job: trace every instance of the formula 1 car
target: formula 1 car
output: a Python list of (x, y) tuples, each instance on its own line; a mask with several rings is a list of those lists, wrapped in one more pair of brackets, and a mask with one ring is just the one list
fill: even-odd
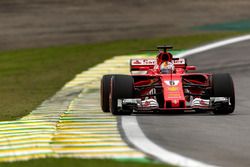
[[(215, 74), (205, 73), (191, 73), (190, 70), (196, 70), (196, 66), (188, 66), (185, 58), (173, 58), (173, 56), (168, 50), (173, 48), (170, 46), (158, 46), (159, 53), (155, 59), (150, 58), (130, 59), (130, 65), (131, 75), (124, 75), (114, 74), (104, 75), (101, 80), (101, 105), (103, 112), (110, 112), (114, 115), (128, 115), (134, 112), (167, 112), (176, 113), (190, 110), (195, 111), (209, 111), (214, 113), (223, 115), (233, 113), (235, 108), (235, 97), (233, 81), (230, 74), (224, 73)], [(163, 62), (167, 62), (173, 65), (170, 71), (166, 73), (162, 71), (160, 67)]]

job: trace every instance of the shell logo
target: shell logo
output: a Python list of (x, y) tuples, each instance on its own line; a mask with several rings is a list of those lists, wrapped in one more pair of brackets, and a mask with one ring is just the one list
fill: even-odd
[(173, 92), (178, 91), (178, 87), (177, 87), (171, 86), (173, 87), (168, 87), (168, 91), (169, 91)]

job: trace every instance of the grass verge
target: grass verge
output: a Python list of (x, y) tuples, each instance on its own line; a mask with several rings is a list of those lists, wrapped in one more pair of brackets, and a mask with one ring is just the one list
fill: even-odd
[(86, 159), (66, 158), (59, 158), (61, 159), (55, 158), (47, 158), (45, 159), (39, 159), (26, 161), (22, 161), (9, 163), (0, 163), (0, 165), (4, 166), (5, 167), (57, 167), (55, 166), (64, 167), (69, 167), (73, 166), (82, 167), (99, 167), (100, 165), (103, 167), (171, 167), (171, 166), (163, 164), (153, 163), (135, 162), (131, 161), (124, 161), (122, 164), (120, 161), (112, 160), (103, 160), (97, 159), (99, 160), (93, 159)]
[(184, 36), (179, 36), (164, 38), (132, 40), (116, 41), (112, 42), (83, 45), (78, 45), (30, 49), (25, 49), (10, 51), (0, 52), (0, 102), (0, 120), (13, 120), (25, 116), (43, 101), (51, 96), (65, 84), (65, 83), (73, 78), (75, 74), (87, 69), (92, 66), (116, 55), (139, 53), (138, 49), (154, 49), (156, 45), (163, 44), (168, 44), (172, 45), (177, 49), (185, 49), (220, 39), (238, 35), (241, 34), (236, 32), (226, 32), (222, 33), (215, 33), (199, 34)]

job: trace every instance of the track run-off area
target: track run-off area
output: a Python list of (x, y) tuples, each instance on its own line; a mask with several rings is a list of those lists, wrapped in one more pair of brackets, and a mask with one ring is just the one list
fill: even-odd
[[(153, 157), (170, 164), (182, 166), (211, 166), (207, 164), (222, 166), (227, 166), (231, 162), (226, 163), (223, 161), (214, 161), (211, 157), (202, 158), (202, 152), (197, 156), (191, 151), (198, 151), (191, 148), (180, 147), (173, 150), (174, 144), (180, 144), (182, 140), (173, 132), (175, 129), (179, 135), (183, 134), (188, 135), (182, 132), (189, 129), (185, 126), (195, 123), (195, 119), (202, 118), (197, 116), (193, 120), (191, 116), (182, 115), (180, 116), (167, 116), (151, 115), (115, 117), (108, 113), (102, 113), (99, 100), (100, 79), (104, 74), (129, 74), (129, 59), (149, 56), (140, 54), (141, 55), (117, 56), (93, 67), (79, 74), (52, 97), (44, 102), (28, 115), (16, 121), (8, 121), (0, 122), (0, 162), (11, 161), (26, 160), (35, 158), (58, 157), (100, 158), (129, 159), (136, 159), (143, 160), (148, 158), (148, 156)], [(243, 41), (249, 40), (250, 36), (244, 36), (204, 46), (179, 54), (182, 57), (191, 55)], [(181, 136), (185, 140), (184, 145), (195, 144), (186, 142), (191, 136)], [(164, 121), (171, 123), (170, 119), (177, 120), (167, 127)], [(183, 123), (183, 129), (176, 130), (179, 121), (179, 125)], [(206, 143), (203, 145), (209, 147), (214, 147), (213, 143)], [(182, 121), (186, 119), (191, 122), (187, 125)], [(229, 119), (233, 121), (233, 117), (225, 116), (225, 119)], [(203, 140), (199, 140), (198, 147), (202, 145)], [(203, 126), (201, 124), (201, 131), (206, 132)], [(216, 123), (215, 119), (211, 122), (211, 126)], [(122, 139), (121, 130), (126, 139)], [(218, 158), (223, 159), (223, 155), (221, 153)], [(168, 151), (168, 144), (172, 151)], [(209, 63), (216, 63), (216, 58), (215, 60)], [(175, 140), (172, 146), (170, 142)], [(211, 156), (208, 153), (203, 156)], [(161, 152), (155, 148), (160, 148)], [(236, 163), (241, 163), (238, 159)], [(164, 155), (159, 156), (160, 152)], [(126, 141), (131, 143), (127, 145)], [(136, 147), (132, 149), (131, 145)], [(211, 119), (216, 117), (208, 117)], [(193, 125), (199, 126), (197, 123)], [(170, 130), (169, 134), (166, 130)], [(181, 156), (183, 152), (185, 156)], [(126, 118), (127, 124), (124, 121)], [(190, 65), (197, 65), (193, 63)], [(249, 162), (242, 164), (249, 164)]]

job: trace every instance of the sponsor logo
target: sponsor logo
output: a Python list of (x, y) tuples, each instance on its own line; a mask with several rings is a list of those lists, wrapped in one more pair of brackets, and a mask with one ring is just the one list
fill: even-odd
[(152, 60), (146, 59), (144, 60), (144, 64), (149, 65), (155, 65), (156, 64), (156, 60)]
[(168, 98), (180, 98), (180, 94), (168, 94)]
[(169, 91), (173, 92), (178, 91), (178, 87), (174, 86), (170, 86), (169, 88), (168, 86), (168, 91)]
[(133, 59), (131, 63), (133, 65), (155, 65), (156, 64), (156, 60), (154, 59)]
[(164, 82), (169, 86), (177, 86), (179, 84), (179, 80), (169, 80)]
[(132, 63), (132, 65), (141, 65), (142, 64), (141, 61), (137, 60), (133, 60)]
[(177, 60), (173, 60), (173, 63), (176, 65), (184, 65), (185, 63), (185, 59), (179, 59)]

